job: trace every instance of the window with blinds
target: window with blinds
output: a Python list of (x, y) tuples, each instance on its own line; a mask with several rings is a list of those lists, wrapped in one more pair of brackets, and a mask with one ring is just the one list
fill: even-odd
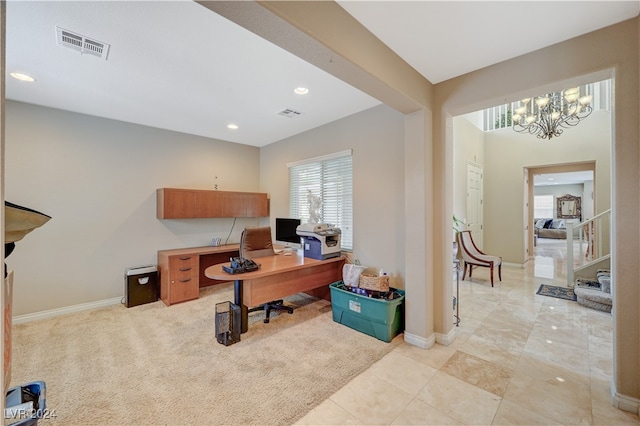
[(534, 218), (554, 218), (553, 206), (553, 202), (554, 198), (553, 195), (535, 195), (534, 198)]
[(353, 250), (353, 215), (352, 152), (349, 150), (338, 153), (288, 164), (289, 169), (290, 217), (300, 218), (302, 224), (313, 222), (331, 224), (341, 229), (341, 247), (345, 250)]

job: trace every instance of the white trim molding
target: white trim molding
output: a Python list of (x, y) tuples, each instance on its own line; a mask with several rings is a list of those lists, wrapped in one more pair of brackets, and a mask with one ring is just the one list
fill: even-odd
[(436, 342), (435, 334), (426, 338), (416, 335), (409, 333), (405, 331), (404, 334), (404, 341), (411, 345), (419, 347), (423, 349), (428, 349), (432, 347)]
[(100, 308), (122, 303), (123, 297), (116, 297), (118, 298), (107, 299), (60, 308), (33, 313), (15, 316), (12, 318), (13, 324), (21, 324), (37, 320), (48, 319), (62, 315)]
[(443, 345), (447, 346), (451, 344), (455, 340), (456, 336), (456, 329), (454, 326), (447, 334), (437, 333), (436, 334), (436, 342)]
[(633, 413), (640, 416), (640, 399), (620, 394), (616, 390), (615, 384), (612, 378), (611, 385), (611, 401), (613, 406), (620, 410), (628, 412)]

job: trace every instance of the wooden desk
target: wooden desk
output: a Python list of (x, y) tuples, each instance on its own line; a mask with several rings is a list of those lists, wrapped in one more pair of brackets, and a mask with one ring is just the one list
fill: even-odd
[(345, 257), (338, 257), (325, 260), (317, 260), (304, 257), (300, 250), (297, 254), (286, 256), (282, 253), (272, 256), (252, 259), (257, 263), (261, 265), (259, 270), (235, 275), (224, 272), (221, 266), (229, 266), (229, 263), (213, 265), (205, 269), (204, 275), (210, 279), (230, 281), (234, 279), (234, 303), (240, 306), (242, 310), (241, 321), (241, 332), (245, 333), (248, 328), (248, 307), (252, 307), (298, 293), (303, 292), (330, 300), (330, 293), (329, 284), (342, 279), (342, 268), (345, 261)]

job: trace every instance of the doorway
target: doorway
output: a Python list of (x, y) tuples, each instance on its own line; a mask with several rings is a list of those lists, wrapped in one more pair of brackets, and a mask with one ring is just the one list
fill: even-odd
[[(527, 168), (528, 174), (527, 178), (528, 184), (528, 198), (525, 203), (524, 210), (527, 217), (528, 254), (534, 255), (539, 240), (535, 238), (535, 219), (557, 219), (557, 214), (555, 206), (557, 198), (567, 194), (580, 197), (582, 201), (582, 214), (580, 218), (570, 219), (575, 224), (593, 216), (596, 211), (596, 165), (595, 161), (568, 164), (540, 166)], [(545, 214), (546, 208), (542, 208), (536, 214), (536, 197), (547, 198), (551, 199), (550, 211)], [(541, 215), (546, 217), (537, 217)]]

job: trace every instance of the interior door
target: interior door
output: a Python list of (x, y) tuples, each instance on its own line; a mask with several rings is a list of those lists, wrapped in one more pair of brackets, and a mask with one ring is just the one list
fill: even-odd
[(467, 216), (466, 221), (467, 225), (467, 229), (471, 231), (472, 237), (478, 248), (482, 250), (483, 244), (483, 175), (482, 166), (468, 161), (467, 166)]

